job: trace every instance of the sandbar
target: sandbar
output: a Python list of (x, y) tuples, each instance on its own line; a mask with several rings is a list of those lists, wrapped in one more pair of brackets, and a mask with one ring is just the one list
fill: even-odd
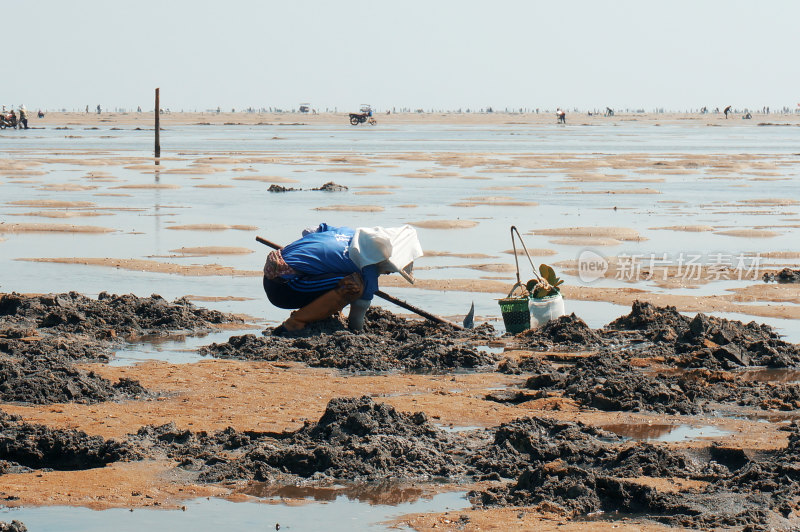
[(171, 225), (166, 227), (167, 229), (174, 230), (201, 231), (221, 231), (230, 230), (253, 231), (257, 230), (258, 226), (242, 225), (212, 224), (187, 224), (185, 225)]
[(380, 212), (384, 211), (384, 208), (380, 206), (368, 205), (348, 205), (338, 204), (336, 205), (331, 205), (313, 208), (314, 210), (321, 211), (331, 211), (354, 212)]
[(116, 189), (180, 189), (181, 187), (175, 184), (161, 183), (150, 183), (148, 184), (130, 184), (117, 186), (111, 188)]
[(66, 218), (83, 217), (106, 216), (114, 215), (110, 212), (87, 211), (81, 210), (71, 210), (67, 211), (59, 210), (50, 210), (46, 211), (37, 211), (21, 213), (9, 213), (9, 215), (18, 216), (44, 217), (47, 218)]
[(298, 183), (298, 180), (286, 177), (272, 176), (260, 176), (237, 176), (232, 178), (233, 180), (244, 181), (255, 181), (269, 183)]
[(228, 276), (251, 277), (264, 275), (262, 271), (238, 270), (232, 267), (215, 264), (205, 264), (183, 265), (148, 260), (87, 257), (49, 257), (43, 258), (20, 258), (15, 260), (31, 262), (70, 264), (111, 267), (125, 270), (156, 273), (174, 274), (186, 276)]
[(766, 230), (746, 229), (739, 229), (741, 230), (733, 229), (735, 230), (718, 231), (713, 234), (716, 234), (734, 237), (751, 238), (770, 238), (781, 235), (778, 232)]
[(480, 223), (476, 221), (466, 220), (423, 220), (419, 221), (409, 222), (410, 225), (421, 228), (430, 229), (464, 229), (476, 227)]
[(170, 250), (170, 252), (175, 253), (191, 255), (215, 255), (238, 254), (249, 254), (255, 252), (249, 248), (239, 247), (201, 246), (203, 247), (183, 247), (176, 249)]
[(551, 236), (582, 237), (605, 237), (625, 241), (641, 241), (647, 239), (640, 235), (638, 231), (630, 228), (618, 227), (573, 227), (530, 230), (529, 234)]
[(650, 230), (666, 230), (682, 232), (708, 232), (716, 230), (714, 227), (706, 225), (676, 225), (678, 226), (654, 227), (650, 228)]
[(78, 208), (93, 207), (97, 204), (87, 201), (75, 201), (53, 200), (20, 200), (16, 201), (8, 202), (7, 205), (12, 205), (32, 207), (53, 208)]
[[(549, 256), (557, 254), (557, 251), (551, 249), (545, 248), (527, 248), (527, 252), (532, 256)], [(526, 251), (520, 248), (515, 251), (518, 256), (524, 256)], [(515, 253), (513, 249), (504, 250), (503, 253), (513, 255)]]
[(113, 229), (104, 227), (66, 224), (27, 223), (0, 223), (0, 233), (38, 232), (71, 233), (106, 233), (116, 231)]
[(622, 244), (622, 241), (614, 238), (598, 237), (585, 237), (578, 236), (574, 237), (564, 237), (552, 239), (548, 241), (550, 244), (573, 246), (616, 246)]

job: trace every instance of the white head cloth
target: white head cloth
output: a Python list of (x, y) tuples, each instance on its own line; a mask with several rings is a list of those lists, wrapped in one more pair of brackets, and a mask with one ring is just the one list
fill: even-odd
[(422, 256), (423, 252), (415, 229), (408, 225), (392, 228), (375, 227), (369, 228), (356, 228), (349, 250), (349, 258), (360, 268), (386, 261), (394, 271), (398, 272), (411, 283), (415, 282), (413, 278), (405, 268), (412, 264), (415, 259)]

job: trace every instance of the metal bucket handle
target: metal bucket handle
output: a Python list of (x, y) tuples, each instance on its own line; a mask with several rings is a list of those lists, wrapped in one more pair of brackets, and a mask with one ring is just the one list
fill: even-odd
[(518, 286), (521, 287), (522, 285), (520, 277), (520, 271), (518, 261), (517, 251), (516, 250), (515, 233), (530, 263), (533, 272), (538, 281), (542, 281), (542, 279), (537, 271), (529, 254), (522, 238), (516, 226), (512, 225), (510, 229), (514, 257), (515, 259), (517, 283), (512, 288), (511, 293), (509, 293), (509, 297)]

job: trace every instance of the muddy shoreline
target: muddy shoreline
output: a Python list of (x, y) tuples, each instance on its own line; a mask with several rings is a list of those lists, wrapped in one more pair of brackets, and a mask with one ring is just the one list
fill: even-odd
[[(792, 380), (753, 379), (753, 372), (800, 372), (800, 346), (783, 341), (769, 326), (699, 315), (685, 316), (673, 309), (636, 301), (629, 313), (596, 330), (589, 327), (576, 315), (564, 316), (535, 331), (500, 336), (489, 324), (463, 332), (371, 309), (364, 333), (350, 334), (343, 318), (331, 319), (293, 337), (247, 334), (198, 349), (208, 359), (184, 367), (155, 363), (116, 368), (107, 364), (120, 344), (148, 335), (191, 333), (242, 325), (241, 318), (195, 306), (187, 300), (102, 294), (95, 300), (73, 292), (31, 296), (7, 294), (0, 295), (0, 353), (3, 371), (0, 443), (1, 494), (10, 504), (34, 505), (36, 500), (81, 504), (81, 498), (61, 499), (32, 483), (39, 475), (60, 475), (78, 484), (99, 468), (132, 470), (130, 496), (108, 500), (107, 505), (179, 504), (182, 493), (238, 494), (254, 481), (271, 485), (407, 482), (430, 486), (456, 485), (469, 488), (474, 511), (492, 513), (511, 507), (573, 525), (598, 512), (631, 517), (646, 526), (785, 528), (797, 525), (800, 426), (793, 420), (800, 404), (800, 386)], [(731, 431), (730, 437), (680, 441), (647, 441), (625, 436), (620, 428), (661, 419), (673, 424), (715, 424)], [(473, 419), (479, 426), (449, 431), (448, 423)], [(146, 499), (140, 486), (154, 482), (153, 474), (161, 478)], [(204, 417), (200, 402), (217, 412), (216, 420)], [(81, 497), (99, 500), (89, 484)], [(783, 422), (762, 423), (757, 420), (782, 415)]]

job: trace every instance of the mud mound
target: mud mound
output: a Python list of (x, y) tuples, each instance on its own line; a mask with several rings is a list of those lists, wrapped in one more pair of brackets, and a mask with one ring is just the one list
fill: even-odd
[(510, 359), (504, 359), (498, 366), (498, 371), (507, 374), (518, 375), (524, 373), (539, 373), (550, 370), (552, 366), (549, 362), (537, 356), (527, 356), (518, 360)]
[(654, 342), (671, 342), (676, 340), (679, 334), (688, 328), (689, 319), (679, 313), (674, 306), (657, 307), (649, 303), (636, 300), (633, 304), (630, 314), (617, 319), (605, 326), (606, 330), (640, 331), (644, 337)]
[(561, 349), (574, 349), (587, 350), (602, 347), (604, 343), (602, 338), (582, 320), (573, 313), (547, 322), (544, 326), (519, 333), (516, 337), (519, 342), (519, 346), (524, 349), (542, 350)]
[(140, 299), (134, 295), (112, 296), (102, 292), (96, 301), (74, 292), (36, 296), (26, 296), (18, 294), (0, 294), (0, 400), (44, 404), (66, 402), (94, 403), (111, 400), (138, 398), (149, 394), (137, 381), (123, 379), (114, 384), (94, 373), (74, 368), (74, 361), (108, 362), (115, 346), (123, 342), (117, 337), (122, 335), (134, 338), (141, 335), (206, 330), (224, 322), (241, 322), (238, 317), (196, 307), (184, 298), (170, 304), (158, 295)]
[(130, 436), (129, 441), (148, 456), (165, 456), (180, 461), (183, 468), (190, 469), (200, 469), (206, 462), (202, 457), (212, 461), (211, 457), (232, 450), (237, 450), (250, 447), (256, 442), (268, 439), (278, 439), (286, 435), (281, 434), (246, 431), (239, 432), (230, 427), (212, 434), (203, 431), (195, 433), (188, 430), (180, 430), (173, 422), (159, 426), (150, 425), (140, 428), (136, 434)]
[(382, 309), (369, 309), (367, 316), (368, 325), (364, 332), (355, 334), (346, 329), (343, 322), (338, 319), (331, 319), (313, 324), (297, 336), (280, 337), (270, 336), (258, 337), (252, 334), (231, 337), (225, 344), (212, 344), (201, 349), (200, 353), (218, 358), (275, 361), (293, 361), (302, 362), (314, 367), (328, 367), (351, 371), (439, 371), (456, 368), (473, 368), (494, 365), (500, 357), (479, 350), (459, 339), (480, 338), (480, 334), (489, 334), (490, 330), (465, 332), (460, 335), (450, 327), (442, 328), (419, 321), (404, 320)]
[(73, 402), (90, 404), (104, 401), (124, 399), (136, 399), (150, 394), (135, 380), (124, 378), (114, 384), (92, 372), (86, 372), (60, 360), (48, 357), (31, 360), (25, 359), (20, 361), (0, 357), (0, 400), (7, 402), (21, 402), (37, 404), (44, 404)]
[(431, 425), (423, 413), (407, 414), (398, 412), (389, 405), (376, 403), (368, 397), (331, 400), (319, 422), (309, 424), (284, 439), (258, 442), (250, 448), (239, 458), (227, 460), (216, 457), (200, 477), (204, 481), (241, 480), (269, 481), (288, 475), (312, 479), (383, 480), (391, 478), (415, 479), (456, 476), (463, 473), (463, 466), (458, 461), (464, 450), (453, 444), (453, 437)]
[(154, 334), (166, 331), (192, 331), (211, 328), (215, 325), (228, 322), (242, 322), (240, 318), (217, 311), (196, 307), (184, 297), (170, 304), (160, 296), (154, 294), (148, 298), (142, 298), (132, 295), (110, 295), (105, 292), (100, 293), (96, 301), (75, 292), (26, 297), (15, 293), (0, 295), (0, 324), (34, 327), (61, 333), (81, 333), (100, 338)]
[(609, 444), (621, 443), (622, 439), (612, 433), (578, 423), (562, 422), (535, 417), (518, 419), (501, 425), (497, 428), (492, 443), (476, 451), (470, 460), (470, 464), (479, 472), (483, 473), (483, 479), (515, 478), (532, 462), (549, 462), (557, 460), (567, 463), (597, 463), (609, 457)]
[(569, 372), (562, 385), (565, 395), (573, 398), (583, 405), (609, 411), (650, 411), (675, 414), (694, 414), (702, 412), (702, 408), (680, 383), (678, 376), (647, 375), (634, 368), (621, 356), (608, 353), (600, 353), (579, 361)]
[(108, 362), (112, 354), (111, 343), (107, 341), (99, 340), (83, 335), (62, 334), (55, 336), (40, 336), (38, 330), (32, 329), (0, 328), (0, 352), (12, 357), (19, 358), (33, 359), (39, 357), (48, 357), (70, 361), (91, 361)]
[(785, 268), (776, 274), (771, 272), (765, 273), (762, 278), (764, 282), (791, 283), (800, 283), (800, 270), (793, 270), (789, 268)]
[(98, 436), (89, 436), (83, 432), (75, 430), (54, 430), (44, 426), (22, 422), (19, 417), (0, 412), (0, 458), (19, 465), (36, 469), (49, 468), (59, 470), (77, 470), (101, 467), (112, 462), (134, 460), (140, 458), (140, 454), (125, 443), (121, 443), (111, 440), (106, 440)]
[(800, 365), (800, 347), (781, 340), (778, 334), (770, 326), (753, 322), (747, 323), (698, 314), (691, 321), (686, 329), (678, 338), (676, 344), (676, 352), (684, 355), (675, 362), (686, 367), (703, 367), (711, 369), (729, 369), (745, 366), (787, 367)]
[(552, 511), (558, 508), (561, 513), (569, 515), (584, 515), (601, 511), (626, 513), (642, 515), (679, 514), (698, 515), (701, 511), (677, 497), (659, 493), (655, 489), (629, 481), (595, 473), (588, 469), (557, 462), (527, 469), (510, 488), (491, 490), (480, 493), (471, 493), (474, 502), (488, 506), (541, 506)]
[[(694, 450), (675, 450), (668, 447), (640, 443), (632, 446), (604, 445), (602, 438), (594, 442), (600, 452), (586, 453), (580, 445), (574, 447), (562, 446), (559, 453), (539, 453), (538, 459), (518, 461), (522, 470), (514, 482), (469, 494), (475, 504), (487, 506), (533, 506), (549, 511), (558, 511), (568, 516), (584, 515), (600, 511), (642, 516), (672, 525), (694, 528), (710, 528), (745, 527), (750, 530), (790, 529), (798, 509), (798, 436), (798, 426), (792, 426), (789, 444), (785, 449), (761, 453), (754, 456), (739, 449), (716, 447)], [(659, 491), (647, 479), (671, 479), (676, 478), (703, 480), (706, 487)], [(535, 449), (541, 448), (541, 443), (536, 440)]]
[[(632, 352), (648, 352), (649, 356), (663, 356), (670, 362), (682, 367), (702, 367), (710, 369), (729, 369), (750, 366), (787, 367), (800, 365), (800, 347), (782, 340), (772, 327), (752, 322), (745, 324), (739, 321), (698, 314), (691, 320), (678, 313), (674, 307), (656, 307), (651, 304), (635, 301), (631, 313), (608, 324), (602, 332), (617, 345), (630, 348)], [(643, 344), (644, 340), (651, 344)]]
[(575, 400), (583, 406), (609, 411), (648, 411), (673, 414), (699, 414), (721, 405), (749, 406), (772, 411), (790, 411), (800, 408), (800, 386), (796, 384), (783, 384), (755, 381), (735, 372), (721, 371), (712, 371), (705, 369), (680, 370), (667, 374), (647, 372), (633, 366), (622, 356), (609, 352), (602, 352), (580, 360), (574, 367), (557, 369), (553, 366), (545, 367), (527, 379), (525, 388), (553, 394), (560, 393)]

